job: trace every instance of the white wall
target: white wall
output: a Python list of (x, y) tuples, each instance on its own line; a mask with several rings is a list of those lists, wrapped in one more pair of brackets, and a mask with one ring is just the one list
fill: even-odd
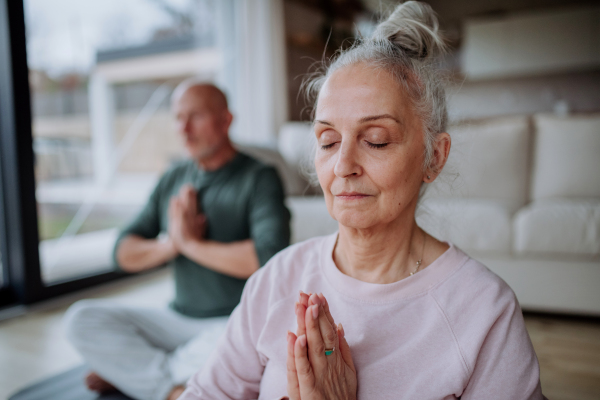
[(600, 66), (600, 6), (573, 9), (519, 14), (493, 18), (466, 20), (464, 27), (464, 35), (463, 71), (469, 80), (533, 75), (547, 73), (584, 70)]

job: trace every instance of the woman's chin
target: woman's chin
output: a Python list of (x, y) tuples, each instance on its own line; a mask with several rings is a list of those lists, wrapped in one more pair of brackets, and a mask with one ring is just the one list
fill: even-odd
[(345, 210), (338, 213), (334, 213), (334, 219), (336, 219), (340, 225), (340, 227), (355, 229), (367, 229), (375, 225), (375, 221), (373, 221), (373, 214), (366, 212), (360, 212), (352, 210)]

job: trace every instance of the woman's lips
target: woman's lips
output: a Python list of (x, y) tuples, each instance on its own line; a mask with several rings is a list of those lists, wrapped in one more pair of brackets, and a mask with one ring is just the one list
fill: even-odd
[(371, 197), (370, 195), (362, 193), (354, 192), (341, 192), (343, 193), (336, 194), (335, 197), (339, 199), (346, 200), (358, 200), (363, 199), (367, 197)]

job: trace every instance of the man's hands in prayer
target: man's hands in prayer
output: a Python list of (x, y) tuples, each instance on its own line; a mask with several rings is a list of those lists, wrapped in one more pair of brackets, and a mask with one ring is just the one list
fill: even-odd
[(198, 211), (197, 197), (197, 193), (190, 185), (184, 185), (180, 190), (178, 195), (171, 198), (168, 211), (169, 222), (168, 227), (168, 235), (178, 253), (182, 253), (186, 244), (193, 240), (204, 240), (206, 228), (206, 217)]
[(194, 189), (188, 185), (183, 185), (178, 194), (170, 199), (168, 211), (168, 237), (152, 239), (133, 234), (127, 236), (120, 242), (117, 252), (117, 261), (122, 268), (129, 272), (139, 272), (156, 267), (170, 261), (179, 255), (184, 253), (184, 249), (193, 241), (204, 241), (205, 233), (206, 219), (204, 215), (198, 212), (197, 195)]
[[(298, 327), (296, 334), (288, 331), (287, 338), (288, 347), (287, 366), (288, 394), (290, 400), (356, 399), (357, 393), (357, 377), (349, 346), (345, 338), (345, 334), (341, 324), (336, 326), (325, 297), (321, 294), (314, 294), (310, 295), (300, 292), (300, 298), (295, 307)], [(330, 355), (325, 354), (325, 349), (334, 349)]]
[(260, 267), (253, 240), (249, 239), (226, 243), (206, 239), (206, 217), (198, 208), (196, 191), (190, 185), (184, 185), (178, 195), (173, 197), (170, 201), (168, 212), (169, 223), (168, 228), (168, 240), (175, 254), (179, 254), (200, 265), (218, 272), (241, 279), (246, 279)]

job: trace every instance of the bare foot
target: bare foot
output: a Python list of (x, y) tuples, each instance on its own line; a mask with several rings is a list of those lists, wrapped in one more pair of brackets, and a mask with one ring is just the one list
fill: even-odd
[(104, 393), (118, 390), (114, 386), (106, 381), (97, 374), (91, 370), (85, 378), (85, 383), (88, 388), (89, 389), (100, 393)]
[(185, 388), (182, 386), (175, 386), (169, 395), (166, 400), (174, 400), (178, 399), (180, 395), (184, 392)]

